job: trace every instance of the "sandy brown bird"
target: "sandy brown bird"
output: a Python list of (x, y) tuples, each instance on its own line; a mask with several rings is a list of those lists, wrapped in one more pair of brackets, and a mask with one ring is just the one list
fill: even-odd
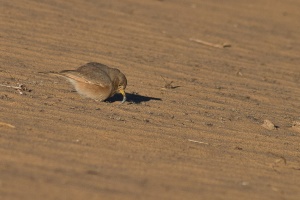
[(72, 84), (75, 88), (78, 93), (86, 97), (88, 97), (98, 101), (103, 101), (110, 97), (111, 97), (117, 93), (121, 93), (123, 96), (122, 104), (126, 101), (125, 89), (127, 85), (127, 80), (124, 74), (119, 70), (115, 68), (111, 68), (103, 64), (94, 62), (90, 62), (82, 66), (75, 70), (64, 70), (58, 73), (54, 73), (54, 74), (62, 76), (68, 79)]

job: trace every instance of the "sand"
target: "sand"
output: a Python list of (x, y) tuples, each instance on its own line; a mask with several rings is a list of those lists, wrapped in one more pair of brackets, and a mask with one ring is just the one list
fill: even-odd
[[(300, 120), (300, 2), (296, 0), (213, 1), (195, 0), (180, 1), (176, 0), (68, 1), (33, 1), (14, 0), (0, 1), (0, 200), (65, 199), (231, 199), (300, 199), (300, 128), (296, 127)], [(121, 69), (128, 79), (127, 93), (128, 101), (120, 106), (121, 94), (103, 103), (81, 97), (65, 79), (38, 72), (58, 71), (76, 68), (88, 62), (98, 62)], [(266, 120), (272, 124), (263, 125)]]

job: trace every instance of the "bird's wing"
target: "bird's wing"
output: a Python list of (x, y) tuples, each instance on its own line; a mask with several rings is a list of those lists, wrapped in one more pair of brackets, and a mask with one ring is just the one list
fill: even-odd
[(90, 84), (98, 85), (102, 87), (106, 87), (111, 85), (111, 81), (107, 74), (103, 73), (88, 73), (80, 72), (80, 73), (74, 70), (64, 70), (59, 73), (59, 74), (63, 76), (74, 80), (77, 81)]

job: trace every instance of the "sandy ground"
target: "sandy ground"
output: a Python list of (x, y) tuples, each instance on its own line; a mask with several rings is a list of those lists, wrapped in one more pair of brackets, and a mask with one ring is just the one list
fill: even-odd
[[(0, 194), (1, 200), (34, 199), (224, 199), (300, 199), (300, 124), (300, 76), (300, 2), (296, 0), (208, 1), (200, 0), (130, 0), (108, 1), (90, 0), (86, 1), (0, 0)], [(129, 101), (120, 106), (121, 94), (105, 102), (97, 102), (79, 96), (66, 80), (38, 72), (57, 71), (76, 68), (90, 61), (100, 62), (120, 69), (128, 78), (127, 94)], [(199, 40), (221, 45), (221, 49), (194, 41)], [(270, 120), (275, 126), (266, 129), (262, 125), (265, 120)], [(22, 91), (3, 86), (18, 86), (19, 83), (27, 87)], [(224, 42), (232, 46), (222, 48)]]

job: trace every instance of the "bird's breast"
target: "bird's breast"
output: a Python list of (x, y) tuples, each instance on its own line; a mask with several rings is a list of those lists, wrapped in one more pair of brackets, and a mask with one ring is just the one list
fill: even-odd
[(103, 87), (99, 85), (75, 81), (73, 79), (69, 79), (70, 81), (74, 86), (77, 92), (82, 95), (86, 97), (93, 98), (91, 99), (102, 101), (106, 99), (111, 96), (111, 94), (112, 86), (108, 85)]

